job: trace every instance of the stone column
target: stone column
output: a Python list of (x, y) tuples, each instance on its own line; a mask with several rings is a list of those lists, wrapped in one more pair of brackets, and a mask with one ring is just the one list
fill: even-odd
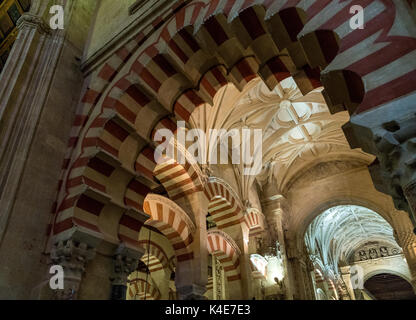
[(278, 194), (272, 196), (267, 199), (262, 201), (263, 209), (267, 222), (269, 234), (269, 239), (270, 245), (274, 245), (277, 242), (280, 248), (281, 257), (283, 261), (283, 265), (285, 274), (283, 281), (284, 283), (284, 287), (286, 290), (285, 295), (285, 299), (293, 299), (293, 291), (289, 282), (290, 280), (288, 274), (289, 274), (288, 267), (288, 261), (286, 251), (286, 245), (284, 225), (285, 221), (288, 211), (288, 205), (286, 199), (282, 195)]
[(50, 42), (51, 34), (49, 27), (44, 21), (41, 16), (30, 13), (24, 13), (18, 21), (17, 26), (19, 30), (17, 39), (10, 54), (6, 65), (0, 78), (0, 173), (0, 203), (2, 210), (0, 217), (0, 242), (2, 241), (14, 201), (15, 194), (19, 185), (24, 164), (43, 104), (48, 89), (41, 86), (45, 83), (51, 81), (53, 72), (45, 68), (54, 68), (62, 42), (57, 39), (56, 43)]
[[(50, 18), (49, 6), (58, 1), (32, 0), (30, 12), (23, 14), (17, 23), (19, 31), (18, 35), (0, 78), (0, 259), (0, 298), (27, 299), (32, 297), (31, 292), (39, 289), (39, 281), (45, 276), (45, 259), (40, 259), (40, 254), (44, 251), (48, 236), (46, 230), (51, 220), (51, 214), (56, 200), (58, 183), (62, 172), (62, 167), (77, 106), (77, 102), (80, 98), (84, 79), (80, 67), (80, 59), (83, 53), (93, 12), (89, 8), (97, 5), (96, 1), (82, 3), (78, 0), (59, 1), (65, 6), (65, 19), (64, 30), (51, 30), (48, 23)], [(29, 265), (31, 270), (30, 275), (23, 276)], [(16, 258), (16, 252), (20, 252), (20, 257)], [(71, 19), (75, 14), (77, 19)]]
[(294, 300), (302, 300), (313, 299), (314, 295), (311, 291), (312, 281), (310, 277), (307, 265), (307, 261), (305, 261), (305, 257), (299, 254), (293, 255), (288, 251), (288, 271), (289, 281), (291, 288), (292, 295)]
[(208, 202), (202, 191), (200, 191), (177, 200), (176, 203), (182, 207), (189, 215), (195, 224), (196, 229), (193, 235), (193, 241), (191, 245), (193, 254), (193, 258), (190, 260), (178, 262), (175, 273), (175, 283), (179, 300), (205, 300), (206, 285), (208, 280), (208, 260), (207, 241), (206, 218), (206, 213), (208, 210)]
[(62, 267), (64, 272), (64, 287), (62, 290), (58, 289), (54, 290), (53, 298), (60, 300), (76, 300), (87, 262), (95, 257), (95, 248), (90, 247), (85, 243), (76, 242), (72, 240), (61, 241), (54, 246), (51, 252), (51, 259), (54, 264)]
[(113, 259), (113, 270), (112, 275), (110, 278), (112, 284), (110, 300), (126, 300), (127, 284), (128, 276), (137, 269), (138, 263), (144, 252), (140, 252), (126, 248), (118, 249)]

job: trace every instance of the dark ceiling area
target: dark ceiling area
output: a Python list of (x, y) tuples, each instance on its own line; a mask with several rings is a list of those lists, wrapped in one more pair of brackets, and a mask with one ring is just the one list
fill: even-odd
[(374, 276), (367, 280), (364, 285), (367, 290), (378, 300), (416, 300), (416, 296), (414, 292), (410, 283), (402, 278), (398, 276), (386, 273), (382, 273)]

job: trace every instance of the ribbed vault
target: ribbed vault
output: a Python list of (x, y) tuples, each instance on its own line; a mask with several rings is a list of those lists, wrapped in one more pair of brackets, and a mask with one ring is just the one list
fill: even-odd
[(367, 242), (374, 241), (388, 242), (397, 247), (398, 247), (393, 235), (393, 230), (389, 224), (380, 215), (369, 209), (364, 207), (352, 205), (341, 205), (329, 209), (314, 219), (308, 228), (305, 237), (306, 244), (312, 258), (316, 257), (320, 257), (325, 268), (332, 269), (336, 274), (340, 264), (348, 262), (355, 249)]

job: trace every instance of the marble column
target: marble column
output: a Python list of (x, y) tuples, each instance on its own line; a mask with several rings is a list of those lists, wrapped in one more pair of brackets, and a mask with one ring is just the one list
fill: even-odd
[(50, 255), (51, 259), (54, 264), (62, 267), (64, 274), (64, 289), (55, 289), (53, 292), (53, 297), (58, 300), (76, 300), (78, 295), (79, 290), (87, 262), (95, 257), (95, 248), (90, 247), (88, 244), (74, 241), (71, 239), (66, 241), (61, 241), (54, 245)]

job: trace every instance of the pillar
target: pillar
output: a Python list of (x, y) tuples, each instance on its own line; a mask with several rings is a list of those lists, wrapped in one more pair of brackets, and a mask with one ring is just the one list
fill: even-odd
[(205, 294), (206, 290), (206, 286), (208, 279), (208, 260), (207, 241), (206, 218), (206, 213), (208, 210), (208, 202), (202, 191), (200, 191), (174, 201), (179, 205), (189, 214), (195, 225), (196, 229), (193, 235), (193, 241), (191, 245), (193, 255), (192, 259), (185, 261), (178, 261), (175, 273), (175, 284), (179, 300), (206, 300)]
[(351, 277), (350, 266), (340, 267), (342, 281), (345, 285), (347, 293), (348, 293), (348, 297), (345, 295), (343, 295), (343, 300), (355, 300), (355, 296), (354, 291), (351, 280)]
[(266, 218), (268, 227), (269, 235), (269, 241), (270, 245), (274, 245), (278, 241), (280, 248), (281, 257), (283, 261), (283, 265), (285, 274), (283, 279), (284, 287), (286, 290), (285, 295), (285, 299), (293, 299), (293, 293), (292, 286), (290, 280), (288, 266), (289, 263), (287, 257), (286, 243), (284, 225), (286, 222), (285, 220), (288, 214), (289, 208), (287, 201), (282, 195), (277, 194), (270, 197), (262, 202), (263, 206), (263, 212)]
[(288, 252), (288, 270), (289, 284), (290, 284), (294, 300), (310, 300), (314, 299), (315, 295), (313, 291), (313, 285), (311, 275), (311, 271), (313, 271), (313, 267), (309, 261), (309, 258), (302, 253), (290, 250)]
[(140, 259), (143, 255), (145, 251), (138, 251), (130, 249), (123, 247), (125, 248), (119, 248), (113, 258), (113, 270), (112, 274), (110, 278), (112, 286), (111, 287), (111, 291), (110, 300), (126, 300), (127, 284), (128, 276), (137, 269), (138, 264)]
[(249, 241), (249, 229), (245, 224), (241, 223), (240, 224), (228, 227), (221, 230), (233, 239), (235, 243), (241, 251), (239, 256), (240, 262), (239, 266), (240, 270), (241, 280), (240, 278), (241, 287), (236, 285), (239, 281), (227, 282), (227, 287), (228, 294), (226, 298), (234, 300), (250, 300), (254, 297), (253, 286), (253, 281), (251, 273), (250, 254), (248, 245)]
[[(29, 299), (40, 284), (40, 280), (45, 276), (46, 255), (41, 258), (39, 253), (44, 252), (47, 239), (47, 229), (56, 198), (58, 184), (78, 101), (81, 94), (83, 78), (79, 65), (89, 32), (75, 33), (68, 30), (88, 30), (93, 12), (88, 12), (87, 7), (95, 7), (96, 2), (86, 4), (81, 8), (78, 0), (65, 0), (65, 30), (51, 30), (47, 22), (50, 18), (49, 7), (53, 1), (32, 0), (30, 11), (22, 15), (18, 22), (18, 35), (0, 78), (0, 208), (0, 260), (4, 262), (0, 267), (0, 298), (17, 299)], [(75, 19), (70, 19), (73, 14), (82, 13)], [(29, 265), (32, 272), (26, 273)]]

